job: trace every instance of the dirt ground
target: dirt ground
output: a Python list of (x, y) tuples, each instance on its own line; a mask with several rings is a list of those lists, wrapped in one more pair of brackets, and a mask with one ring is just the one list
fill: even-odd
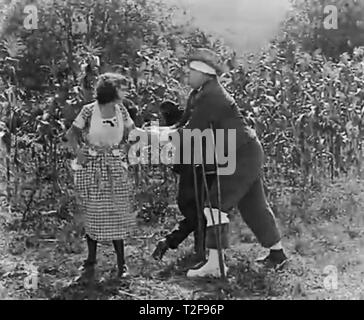
[[(356, 205), (354, 213), (338, 215), (334, 218), (320, 218), (314, 223), (307, 223), (297, 220), (296, 224), (288, 227), (281, 224), (284, 237), (284, 243), (291, 260), (282, 270), (276, 271), (262, 269), (254, 263), (254, 259), (267, 252), (256, 243), (254, 237), (238, 215), (233, 216), (231, 235), (232, 246), (227, 252), (229, 272), (227, 282), (209, 279), (193, 280), (185, 278), (186, 272), (193, 263), (192, 255), (193, 241), (192, 236), (176, 251), (169, 251), (161, 263), (151, 259), (151, 254), (157, 241), (169, 230), (173, 228), (179, 218), (176, 213), (169, 215), (166, 223), (149, 225), (141, 224), (138, 236), (128, 241), (126, 249), (128, 265), (133, 276), (129, 279), (121, 282), (115, 279), (116, 259), (111, 244), (100, 244), (98, 251), (97, 283), (87, 286), (80, 285), (73, 282), (79, 273), (78, 269), (86, 255), (85, 242), (76, 236), (72, 240), (71, 246), (67, 247), (63, 239), (59, 237), (52, 239), (28, 236), (24, 238), (18, 233), (5, 228), (5, 222), (9, 223), (9, 216), (4, 209), (1, 214), (0, 245), (0, 299), (121, 299), (125, 300), (130, 299), (191, 299), (195, 300), (218, 299), (243, 299), (247, 300), (272, 299), (311, 299), (364, 299), (364, 221), (362, 207)], [(37, 288), (33, 287), (29, 279), (37, 268)]]

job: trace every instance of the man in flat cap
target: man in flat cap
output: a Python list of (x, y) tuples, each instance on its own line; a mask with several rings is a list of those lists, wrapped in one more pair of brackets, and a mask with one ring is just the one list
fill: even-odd
[[(281, 236), (273, 213), (267, 201), (262, 182), (263, 150), (254, 130), (250, 128), (234, 100), (218, 81), (218, 77), (223, 72), (219, 57), (209, 49), (199, 49), (189, 58), (189, 83), (193, 90), (188, 111), (191, 115), (186, 125), (178, 130), (182, 142), (182, 153), (186, 145), (193, 145), (196, 141), (186, 141), (183, 131), (187, 129), (204, 131), (213, 128), (216, 142), (216, 153), (223, 156), (227, 154), (234, 148), (234, 158), (228, 160), (227, 166), (233, 165), (235, 170), (228, 172), (224, 170), (219, 161), (211, 164), (207, 159), (208, 148), (206, 142), (202, 146), (202, 154), (201, 159), (205, 169), (210, 203), (204, 203), (204, 212), (206, 227), (206, 246), (209, 251), (208, 260), (202, 267), (188, 271), (187, 277), (220, 276), (219, 259), (215, 234), (220, 222), (222, 229), (222, 249), (226, 249), (228, 245), (228, 230), (229, 220), (228, 213), (232, 208), (237, 207), (245, 221), (263, 247), (270, 249), (269, 255), (256, 261), (274, 267), (284, 264), (287, 259), (281, 244)], [(160, 260), (168, 249), (176, 249), (180, 243), (186, 239), (190, 233), (196, 231), (198, 223), (198, 210), (195, 199), (193, 166), (195, 166), (198, 177), (198, 186), (202, 180), (201, 164), (193, 156), (191, 164), (180, 164), (180, 178), (178, 198), (178, 206), (185, 218), (180, 224), (178, 229), (159, 242), (153, 256)], [(223, 143), (218, 143), (216, 136), (218, 131), (223, 132)], [(229, 134), (234, 131), (233, 137)]]

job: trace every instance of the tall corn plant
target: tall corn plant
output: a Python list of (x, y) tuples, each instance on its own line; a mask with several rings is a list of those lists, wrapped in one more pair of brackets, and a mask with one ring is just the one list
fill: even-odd
[(21, 39), (11, 36), (7, 36), (1, 43), (1, 50), (5, 56), (2, 77), (3, 82), (5, 86), (5, 97), (8, 104), (7, 117), (6, 121), (8, 124), (10, 145), (9, 155), (6, 162), (7, 169), (8, 201), (10, 204), (11, 196), (11, 185), (12, 183), (10, 174), (13, 168), (14, 178), (14, 194), (17, 194), (19, 181), (18, 170), (17, 164), (19, 163), (18, 154), (18, 114), (21, 107), (19, 103), (19, 95), (21, 91), (18, 85), (17, 72), (19, 59), (22, 58), (26, 48)]

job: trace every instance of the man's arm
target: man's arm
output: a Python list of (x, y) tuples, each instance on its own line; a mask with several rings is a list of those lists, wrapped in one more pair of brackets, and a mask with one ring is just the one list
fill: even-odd
[(197, 92), (196, 90), (192, 90), (188, 97), (187, 104), (181, 119), (174, 127), (175, 128), (180, 128), (186, 125), (188, 122), (190, 120), (193, 109), (193, 99), (194, 99)]

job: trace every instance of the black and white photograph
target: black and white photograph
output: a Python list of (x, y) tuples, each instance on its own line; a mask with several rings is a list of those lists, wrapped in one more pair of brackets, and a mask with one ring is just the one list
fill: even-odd
[(364, 300), (364, 70), (364, 0), (0, 0), (0, 300), (114, 300), (138, 303), (131, 312), (130, 319), (189, 319), (203, 316), (218, 319), (230, 318), (243, 300)]

